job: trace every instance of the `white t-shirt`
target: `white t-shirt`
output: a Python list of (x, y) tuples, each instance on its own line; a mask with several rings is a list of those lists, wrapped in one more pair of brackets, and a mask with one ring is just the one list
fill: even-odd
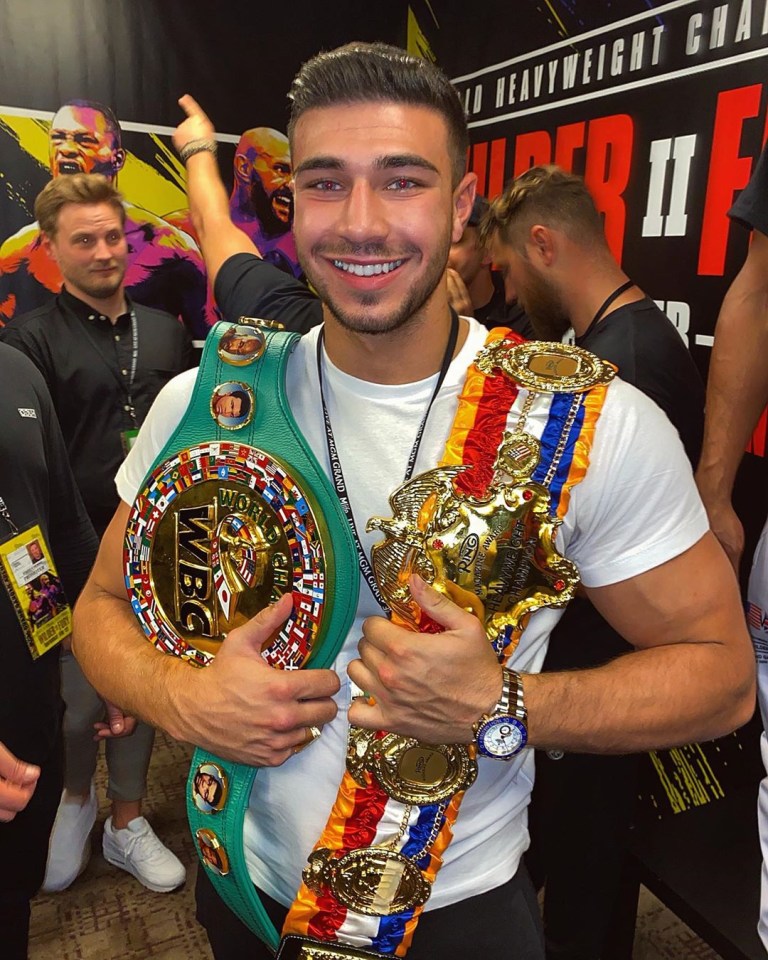
[[(610, 388), (596, 431), (587, 479), (573, 489), (569, 510), (557, 535), (558, 549), (576, 563), (585, 586), (598, 587), (636, 576), (686, 551), (704, 535), (708, 526), (678, 434), (658, 407), (635, 388), (617, 379)], [(357, 617), (334, 666), (341, 680), (337, 716), (311, 748), (289, 759), (282, 767), (259, 771), (245, 826), (246, 859), (253, 883), (285, 906), (294, 898), (307, 857), (325, 825), (343, 773), (350, 688), (345, 665), (355, 657), (363, 619), (381, 613), (362, 577)], [(367, 554), (381, 534), (364, 532), (370, 516), (392, 516), (387, 496), (401, 484), (411, 447), (438, 375), (405, 385), (382, 385), (360, 380), (335, 368), (325, 356), (323, 372), (326, 401), (357, 527)], [(511, 878), (528, 843), (526, 810), (533, 779), (533, 751), (529, 749), (509, 763), (480, 758), (478, 781), (467, 793), (427, 909), (435, 909), (497, 887)], [(166, 385), (156, 400), (134, 447), (115, 478), (123, 501), (132, 503), (147, 471), (177, 425), (192, 395), (196, 371), (187, 371)], [(287, 376), (288, 399), (297, 424), (330, 476), (316, 365), (318, 327), (302, 338), (289, 361)], [(417, 473), (435, 466), (442, 456), (468, 366), (485, 341), (487, 330), (471, 319), (467, 341), (454, 360), (430, 414), (415, 467)], [(546, 609), (533, 614), (511, 662), (523, 673), (540, 670), (550, 633), (562, 612)], [(540, 436), (545, 420), (529, 418), (525, 429)]]

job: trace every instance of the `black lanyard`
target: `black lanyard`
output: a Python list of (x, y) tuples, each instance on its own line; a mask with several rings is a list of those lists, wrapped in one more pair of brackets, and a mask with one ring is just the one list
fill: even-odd
[[(351, 530), (357, 551), (360, 570), (370, 589), (372, 594), (385, 614), (389, 615), (390, 610), (379, 588), (370, 563), (363, 548), (348, 497), (347, 490), (324, 394), (322, 367), (322, 352), (324, 336), (324, 331), (321, 327), (317, 344), (317, 366), (328, 453), (334, 489)], [(426, 424), (434, 402), (442, 386), (453, 358), (459, 331), (459, 319), (455, 311), (451, 310), (451, 328), (437, 382), (418, 429), (407, 463), (403, 483), (411, 479), (414, 469)]]
[(7, 524), (12, 535), (16, 535), (19, 531), (12, 519), (9, 511), (2, 497), (0, 497), (0, 516)]
[(607, 310), (623, 293), (634, 285), (634, 281), (628, 280), (619, 286), (610, 294), (599, 308), (584, 334), (583, 334), (576, 339), (580, 342), (589, 335), (597, 324), (602, 320)]
[(81, 323), (91, 344), (117, 381), (125, 395), (126, 401), (126, 409), (134, 427), (138, 427), (133, 399), (133, 388), (137, 370), (138, 356), (138, 323), (135, 309), (131, 306), (129, 311), (131, 330), (131, 361), (129, 379), (127, 385), (111, 362), (104, 353), (89, 328), (87, 322), (83, 322), (74, 310), (68, 304), (59, 304), (72, 317)]

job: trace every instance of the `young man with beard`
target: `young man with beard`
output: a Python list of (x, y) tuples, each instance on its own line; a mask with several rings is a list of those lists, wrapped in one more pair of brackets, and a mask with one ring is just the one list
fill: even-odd
[[(46, 380), (63, 433), (71, 465), (87, 511), (99, 537), (104, 533), (118, 502), (113, 479), (161, 386), (192, 363), (191, 342), (180, 321), (165, 313), (132, 303), (124, 288), (128, 250), (125, 231), (126, 215), (120, 195), (101, 174), (73, 174), (53, 179), (37, 197), (35, 209), (46, 254), (52, 258), (64, 279), (64, 288), (47, 306), (17, 317), (0, 332), (0, 338), (32, 359)], [(162, 845), (140, 812), (155, 731), (143, 723), (128, 739), (108, 739), (109, 727), (102, 724), (105, 705), (86, 681), (72, 656), (62, 659), (62, 689), (67, 708), (64, 723), (66, 758), (65, 788), (54, 831), (44, 889), (61, 891), (71, 884), (87, 863), (98, 804), (93, 782), (99, 746), (94, 740), (94, 723), (99, 722), (107, 739), (106, 752), (112, 813), (105, 826), (104, 847), (106, 859), (130, 872), (152, 890), (172, 890), (183, 882), (185, 870), (173, 853)]]
[[(276, 671), (261, 658), (262, 645), (288, 617), (293, 601), (285, 596), (227, 635), (211, 664), (200, 671), (148, 644), (125, 597), (121, 557), (127, 518), (144, 476), (192, 401), (209, 401), (189, 373), (168, 384), (117, 479), (122, 499), (77, 613), (75, 649), (89, 677), (105, 695), (179, 737), (260, 769), (244, 828), (248, 871), (278, 925), (300, 886), (302, 868), (329, 815), (343, 768), (348, 725), (416, 738), (426, 744), (471, 744), (514, 685), (517, 721), (535, 746), (627, 752), (719, 733), (747, 720), (753, 705), (752, 661), (746, 631), (738, 627), (739, 593), (726, 559), (709, 533), (678, 439), (663, 417), (633, 388), (617, 380), (607, 390), (590, 470), (573, 490), (557, 544), (576, 563), (592, 600), (639, 650), (600, 669), (542, 676), (538, 672), (558, 610), (533, 612), (506, 674), (478, 618), (414, 576), (408, 584), (415, 602), (444, 631), (418, 635), (384, 617), (369, 581), (363, 577), (355, 619), (332, 669)], [(292, 415), (328, 475), (341, 462), (358, 537), (360, 566), (378, 537), (365, 531), (370, 516), (390, 516), (389, 494), (401, 484), (409, 458), (418, 476), (442, 458), (467, 370), (485, 343), (486, 331), (475, 321), (451, 317), (445, 279), (448, 250), (461, 234), (474, 200), (475, 176), (464, 173), (468, 131), (461, 104), (448, 79), (431, 64), (383, 44), (351, 44), (305, 63), (293, 85), (290, 135), (295, 179), (295, 231), (301, 264), (322, 301), (324, 326), (299, 339), (287, 362), (286, 391)], [(509, 764), (481, 756), (477, 783), (469, 789), (408, 956), (414, 959), (486, 956), (539, 960), (543, 954), (536, 902), (520, 860), (527, 843), (526, 814), (533, 758), (520, 742)], [(198, 886), (199, 912), (218, 958), (271, 955), (214, 894), (203, 871)], [(356, 912), (331, 905), (323, 939), (351, 942), (333, 926)], [(367, 932), (352, 942), (382, 953), (376, 919), (364, 918)], [(387, 839), (396, 847), (411, 824), (407, 816)], [(521, 390), (511, 425), (529, 415)], [(536, 413), (527, 428), (540, 435), (545, 424)]]
[[(615, 364), (621, 377), (653, 399), (676, 427), (692, 465), (696, 464), (701, 446), (704, 414), (704, 386), (692, 359), (670, 320), (622, 271), (607, 246), (600, 217), (582, 178), (555, 167), (537, 166), (519, 176), (493, 201), (481, 230), (496, 263), (513, 282), (539, 339), (560, 339), (572, 324), (578, 345)], [(636, 798), (637, 756), (594, 756), (560, 751), (536, 753), (536, 782), (531, 807), (531, 848), (525, 859), (538, 887), (546, 883), (544, 916), (548, 960), (599, 960), (618, 888), (623, 852)], [(543, 668), (544, 672), (594, 667), (629, 651), (629, 645), (586, 598), (576, 596), (553, 631)], [(581, 892), (577, 899), (571, 894), (576, 885)]]

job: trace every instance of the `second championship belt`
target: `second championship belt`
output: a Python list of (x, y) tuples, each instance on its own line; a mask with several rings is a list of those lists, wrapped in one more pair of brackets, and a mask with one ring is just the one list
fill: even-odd
[[(422, 612), (409, 593), (409, 576), (416, 573), (480, 619), (501, 665), (508, 663), (532, 612), (541, 608), (565, 605), (575, 592), (579, 572), (556, 548), (556, 532), (566, 512), (571, 489), (585, 477), (595, 429), (614, 368), (584, 350), (555, 343), (524, 343), (512, 332), (497, 327), (469, 369), (442, 464), (407, 481), (391, 495), (392, 518), (372, 518), (368, 528), (382, 531), (385, 539), (373, 548), (372, 563), (378, 585), (390, 608), (393, 621), (418, 632), (440, 633), (441, 628)], [(338, 960), (355, 957), (405, 956), (449, 843), (463, 797), (478, 776), (476, 744), (429, 744), (392, 732), (350, 728), (346, 768), (334, 807), (303, 873), (303, 883), (286, 921), (279, 960)]]
[[(284, 388), (287, 361), (299, 337), (240, 320), (237, 326), (219, 322), (209, 334), (191, 402), (174, 433), (151, 468), (130, 513), (125, 540), (125, 580), (132, 607), (147, 636), (157, 648), (203, 668), (214, 656), (227, 634), (286, 593), (292, 593), (293, 609), (284, 626), (262, 652), (264, 661), (277, 669), (331, 666), (356, 614), (359, 583), (357, 556), (349, 528), (328, 480), (293, 420)], [(243, 822), (257, 770), (196, 749), (186, 789), (188, 817), (200, 858), (219, 895), (253, 932), (275, 949), (279, 938), (248, 876), (243, 846)]]

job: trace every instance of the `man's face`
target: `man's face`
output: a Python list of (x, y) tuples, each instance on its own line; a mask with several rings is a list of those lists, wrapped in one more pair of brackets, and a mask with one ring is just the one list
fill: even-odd
[(222, 395), (217, 395), (214, 404), (214, 409), (217, 416), (232, 418), (237, 418), (241, 416), (242, 402), (240, 398), (230, 394), (224, 394)]
[(58, 111), (53, 119), (49, 133), (49, 159), (52, 176), (56, 177), (62, 174), (85, 173), (100, 173), (112, 180), (124, 162), (124, 153), (119, 147), (103, 113), (91, 107), (65, 106)]
[(531, 322), (536, 338), (542, 340), (559, 341), (571, 325), (567, 310), (554, 284), (543, 275), (527, 257), (520, 253), (511, 245), (503, 242), (496, 237), (492, 245), (492, 259), (503, 274), (505, 285), (505, 293), (514, 289), (518, 300)]
[(451, 245), (449, 254), (448, 265), (459, 274), (465, 285), (469, 288), (481, 270), (489, 266), (489, 259), (484, 253), (479, 243), (477, 227), (468, 225), (459, 240)]
[(210, 805), (214, 805), (216, 790), (218, 785), (216, 780), (211, 774), (201, 773), (196, 776), (195, 781), (196, 791), (202, 799)]
[(277, 131), (266, 128), (257, 128), (242, 135), (247, 140), (240, 163), (240, 172), (247, 174), (250, 202), (266, 233), (273, 234), (286, 232), (292, 224), (294, 211), (294, 201), (291, 187), (292, 171), (289, 145), (286, 137)]
[(457, 211), (457, 201), (466, 217), (473, 178), (465, 178), (453, 196), (447, 127), (441, 115), (426, 107), (375, 102), (314, 109), (301, 116), (295, 128), (293, 147), (296, 206), (294, 230), (301, 267), (332, 314), (348, 330), (367, 333), (387, 333), (424, 314), (443, 275), (451, 242), (459, 238), (463, 225)]
[(226, 348), (229, 353), (240, 355), (248, 355), (253, 353), (257, 350), (258, 343), (255, 338), (246, 336), (233, 336), (227, 341)]
[(124, 231), (118, 211), (109, 203), (83, 204), (65, 204), (59, 213), (57, 231), (54, 236), (45, 238), (47, 249), (57, 263), (68, 288), (74, 295), (107, 300), (120, 289), (125, 274), (128, 250)]

